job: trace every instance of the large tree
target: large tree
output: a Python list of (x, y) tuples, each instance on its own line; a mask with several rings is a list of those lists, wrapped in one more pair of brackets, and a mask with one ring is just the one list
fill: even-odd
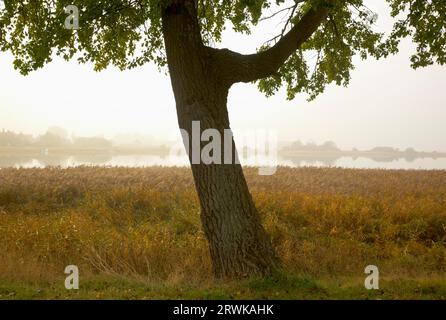
[[(74, 58), (83, 63), (91, 62), (98, 71), (112, 64), (123, 70), (154, 62), (161, 68), (168, 67), (175, 96), (179, 126), (191, 134), (193, 121), (200, 121), (202, 130), (213, 128), (221, 132), (230, 128), (227, 107), (228, 92), (232, 85), (239, 82), (257, 82), (260, 90), (268, 95), (274, 94), (280, 87), (286, 86), (289, 99), (300, 93), (305, 93), (313, 100), (328, 84), (347, 85), (353, 68), (352, 59), (356, 54), (364, 59), (371, 57), (380, 58), (398, 52), (398, 45), (401, 39), (409, 37), (418, 45), (411, 60), (413, 68), (446, 63), (446, 0), (388, 0), (395, 23), (393, 29), (384, 34), (377, 32), (375, 26), (376, 16), (365, 4), (365, 0), (88, 0), (4, 0), (0, 13), (0, 49), (14, 54), (14, 67), (24, 74), (42, 67), (57, 55), (68, 60)], [(241, 166), (235, 164), (191, 164), (193, 175), (200, 202), (203, 227), (209, 243), (214, 272), (217, 277), (241, 277), (253, 274), (269, 275), (280, 267), (280, 262), (263, 227), (246, 183)], [(249, 34), (252, 27), (269, 18), (280, 16), (285, 17), (277, 36), (259, 45), (258, 52), (247, 55), (216, 47), (225, 28), (231, 27), (237, 32)], [(67, 29), (65, 23), (67, 16), (64, 8), (75, 4), (80, 14), (78, 30)], [(228, 156), (235, 159), (235, 146)]]

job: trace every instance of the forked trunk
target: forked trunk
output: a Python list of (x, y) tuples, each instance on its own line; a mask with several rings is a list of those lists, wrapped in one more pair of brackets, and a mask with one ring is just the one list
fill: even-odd
[[(201, 206), (201, 217), (204, 230), (208, 240), (215, 275), (220, 278), (234, 278), (255, 275), (269, 275), (279, 267), (279, 261), (273, 249), (269, 238), (264, 229), (248, 188), (241, 165), (235, 163), (235, 147), (231, 136), (232, 164), (224, 164), (225, 154), (225, 148), (221, 148), (221, 164), (191, 163), (193, 175)], [(224, 138), (224, 130), (230, 128), (227, 107), (227, 98), (229, 87), (224, 80), (219, 78), (219, 67), (215, 65), (212, 50), (203, 45), (195, 12), (194, 1), (176, 1), (165, 10), (163, 17), (163, 28), (169, 69), (176, 102), (179, 126), (192, 137), (192, 121), (199, 121), (201, 131), (208, 129), (216, 129)], [(189, 148), (189, 158), (192, 163), (192, 153)], [(189, 143), (190, 149), (194, 143)]]

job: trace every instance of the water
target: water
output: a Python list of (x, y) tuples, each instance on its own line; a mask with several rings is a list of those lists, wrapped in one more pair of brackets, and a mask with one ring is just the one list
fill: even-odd
[(419, 158), (412, 161), (409, 161), (405, 159), (396, 159), (388, 161), (381, 161), (363, 157), (359, 157), (355, 159), (351, 157), (342, 157), (332, 162), (328, 163), (323, 160), (314, 161), (310, 162), (306, 161), (292, 162), (283, 162), (284, 165), (288, 165), (294, 167), (308, 166), (329, 167), (355, 168), (360, 169), (405, 169), (428, 170), (446, 170), (446, 158), (440, 158), (436, 159), (428, 158)]
[[(188, 161), (186, 155), (44, 155), (34, 156), (12, 155), (0, 155), (0, 168), (7, 168), (11, 167), (18, 168), (42, 168), (52, 166), (58, 166), (64, 168), (80, 166), (116, 166), (133, 167), (164, 166), (168, 167), (177, 166), (188, 166)], [(349, 156), (321, 157), (313, 155), (302, 157), (297, 157), (283, 156), (279, 154), (276, 162), (270, 159), (242, 159), (242, 164), (247, 165), (261, 166), (276, 163), (280, 166), (299, 167), (309, 166), (326, 167), (359, 168), (363, 169), (370, 168), (393, 169), (437, 169), (446, 170), (446, 158), (417, 158), (413, 159), (395, 158), (388, 158), (376, 159), (361, 157), (353, 158)]]

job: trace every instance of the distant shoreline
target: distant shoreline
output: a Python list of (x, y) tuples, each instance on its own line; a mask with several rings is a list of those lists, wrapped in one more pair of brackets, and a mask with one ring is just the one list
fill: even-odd
[(60, 148), (50, 148), (28, 147), (0, 147), (0, 156), (15, 155), (31, 156), (54, 155), (140, 155), (167, 155), (170, 149), (166, 146), (158, 146), (156, 147), (122, 147), (100, 148), (66, 148), (68, 147)]
[[(0, 147), (0, 155), (53, 155), (83, 155), (87, 154), (94, 155), (154, 155), (168, 155), (170, 147), (163, 145), (161, 146), (139, 147), (121, 147), (99, 148), (80, 148), (72, 147), (54, 148), (26, 147)], [(279, 155), (294, 157), (317, 156), (323, 158), (327, 157), (342, 156), (355, 158), (359, 157), (378, 158), (396, 157), (401, 158), (446, 158), (446, 153), (442, 152), (431, 152), (417, 151), (413, 152), (401, 151), (388, 151), (358, 150), (302, 150), (287, 148), (283, 148), (278, 151)]]
[(367, 151), (346, 151), (342, 150), (336, 151), (322, 151), (314, 150), (316, 151), (304, 150), (296, 150), (286, 148), (279, 150), (279, 154), (292, 157), (295, 156), (300, 157), (304, 156), (308, 156), (315, 157), (313, 156), (324, 157), (349, 157), (356, 158), (360, 157), (375, 158), (404, 158), (408, 159), (427, 158), (437, 159), (438, 158), (446, 158), (446, 153), (434, 152), (418, 152), (395, 151), (391, 152)]

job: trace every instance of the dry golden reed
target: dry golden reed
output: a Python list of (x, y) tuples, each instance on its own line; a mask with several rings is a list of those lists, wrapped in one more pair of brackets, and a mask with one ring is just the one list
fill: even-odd
[[(207, 244), (200, 226), (199, 207), (190, 171), (186, 168), (109, 168), (82, 167), (67, 169), (52, 168), (42, 169), (0, 169), (0, 278), (10, 280), (51, 280), (70, 264), (78, 265), (82, 272), (93, 275), (101, 274), (135, 278), (149, 283), (188, 284), (208, 283), (212, 279)], [(327, 168), (279, 168), (274, 176), (258, 176), (255, 168), (246, 168), (247, 179), (265, 225), (283, 261), (285, 272), (324, 278), (362, 276), (366, 265), (379, 265), (381, 273), (389, 277), (443, 277), (446, 273), (446, 171), (362, 170)]]

